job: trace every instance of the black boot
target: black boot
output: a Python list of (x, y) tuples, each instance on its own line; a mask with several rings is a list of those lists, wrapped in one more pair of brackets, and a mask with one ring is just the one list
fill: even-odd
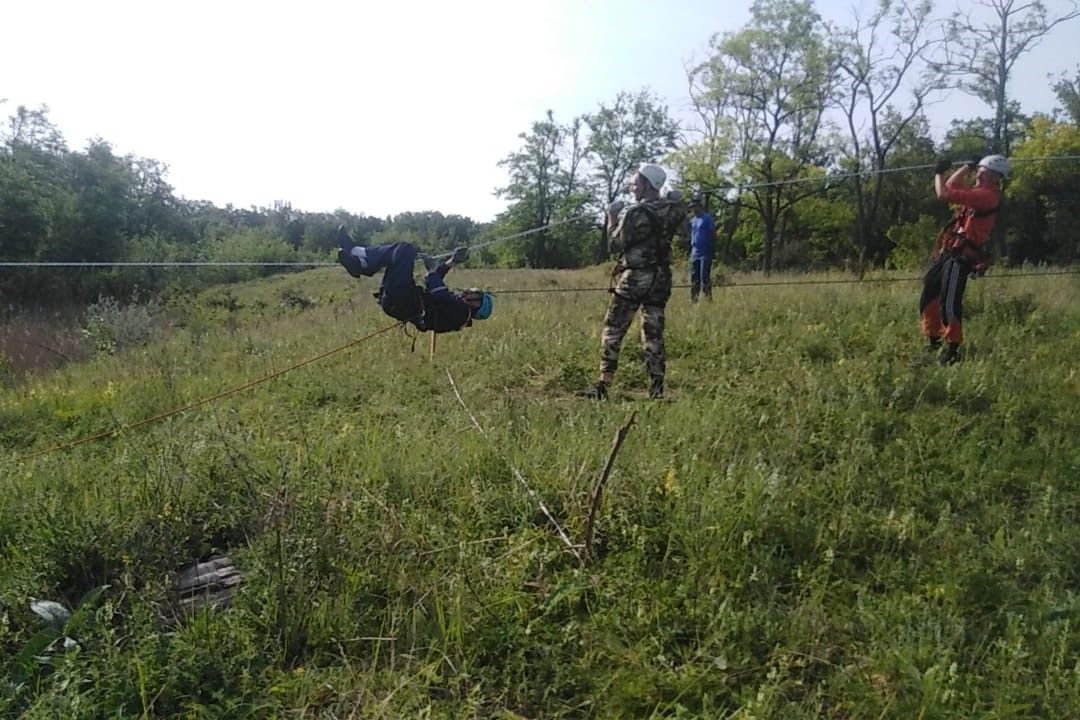
[(578, 397), (599, 400), (606, 400), (608, 395), (607, 390), (607, 384), (600, 380), (595, 386), (583, 389), (575, 392), (575, 396)]
[(649, 392), (649, 399), (664, 399), (664, 380), (662, 377), (652, 378), (652, 381)]
[(937, 353), (941, 350), (942, 343), (941, 339), (937, 337), (928, 338), (927, 352), (933, 354)]
[(960, 348), (959, 344), (954, 343), (950, 343), (942, 354), (939, 361), (941, 365), (945, 366), (955, 364), (961, 361)]

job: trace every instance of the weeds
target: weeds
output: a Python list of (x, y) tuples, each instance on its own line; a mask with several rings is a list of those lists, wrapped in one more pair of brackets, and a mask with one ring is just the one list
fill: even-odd
[[(968, 362), (946, 369), (926, 360), (915, 326), (916, 283), (824, 288), (716, 287), (711, 305), (673, 298), (668, 317), (670, 403), (648, 403), (636, 334), (628, 336), (609, 403), (582, 403), (571, 396), (595, 369), (603, 295), (508, 296), (484, 326), (440, 337), (435, 360), (391, 333), (212, 405), (96, 443), (29, 461), (23, 453), (218, 393), (385, 325), (367, 284), (327, 271), (313, 271), (211, 291), (169, 311), (185, 328), (144, 337), (146, 351), (100, 355), (2, 391), (0, 408), (0, 681), (19, 688), (0, 708), (4, 717), (480, 717), (865, 718), (1074, 717), (1080, 705), (1077, 569), (1080, 565), (1078, 425), (1080, 310), (1054, 278), (1007, 281), (973, 297)], [(228, 608), (203, 610), (174, 628), (162, 621), (175, 571), (217, 553), (228, 553), (246, 579)], [(75, 607), (83, 594), (107, 583), (110, 588), (80, 621), (76, 649), (53, 644), (48, 667), (16, 661), (43, 628), (29, 602), (44, 597)], [(546, 289), (604, 284), (599, 271), (462, 274), (461, 284)], [(590, 534), (588, 495), (618, 425), (634, 410), (637, 419), (608, 476)], [(571, 538), (592, 537), (589, 564), (581, 569), (515, 476), (517, 467)], [(476, 432), (447, 381), (448, 369), (480, 426)]]

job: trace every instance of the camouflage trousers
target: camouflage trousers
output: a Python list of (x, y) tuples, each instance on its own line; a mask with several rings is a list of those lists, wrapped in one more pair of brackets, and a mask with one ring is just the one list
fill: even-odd
[(664, 341), (665, 305), (671, 293), (671, 274), (669, 268), (659, 268), (655, 270), (624, 270), (618, 278), (604, 321), (601, 336), (600, 380), (610, 384), (618, 365), (618, 359), (622, 342), (639, 307), (642, 315), (641, 336), (646, 373), (654, 380), (663, 380), (666, 369), (666, 361)]

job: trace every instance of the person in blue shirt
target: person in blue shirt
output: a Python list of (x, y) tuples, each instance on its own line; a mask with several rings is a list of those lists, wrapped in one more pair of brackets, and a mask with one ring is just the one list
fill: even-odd
[(357, 244), (342, 226), (337, 231), (338, 260), (352, 277), (371, 277), (381, 270), (385, 271), (376, 299), (385, 313), (399, 321), (412, 323), (418, 330), (439, 333), (452, 332), (470, 326), (473, 320), (483, 320), (489, 318), (493, 309), (493, 296), (477, 288), (455, 292), (445, 285), (445, 276), (454, 265), (466, 261), (469, 249), (463, 247), (457, 248), (451, 257), (441, 263), (427, 255), (422, 257), (427, 272), (422, 288), (414, 282), (413, 269), (418, 253), (416, 246), (406, 242), (367, 246)]
[(702, 292), (711, 301), (711, 269), (715, 246), (716, 232), (715, 221), (712, 215), (706, 212), (699, 197), (694, 197), (691, 203), (692, 217), (690, 221), (690, 267), (691, 301), (695, 303)]

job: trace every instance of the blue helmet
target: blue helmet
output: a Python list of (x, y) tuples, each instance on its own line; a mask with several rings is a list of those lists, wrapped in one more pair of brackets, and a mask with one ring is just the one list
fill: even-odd
[(487, 292), (480, 292), (480, 306), (472, 312), (472, 318), (478, 320), (484, 320), (489, 318), (492, 314), (494, 301), (492, 295)]

